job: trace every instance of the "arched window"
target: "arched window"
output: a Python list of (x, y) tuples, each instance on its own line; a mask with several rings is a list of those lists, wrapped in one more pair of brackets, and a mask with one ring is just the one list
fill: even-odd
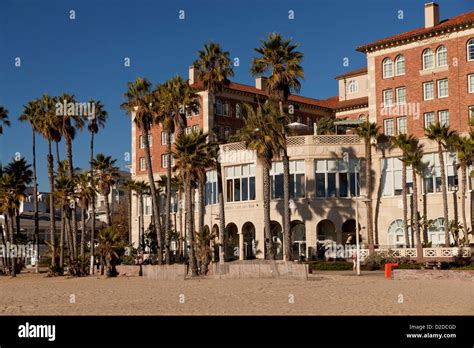
[(433, 53), (431, 49), (428, 49), (424, 50), (422, 55), (423, 65), (423, 70), (432, 69), (434, 66), (434, 57)]
[(388, 232), (388, 243), (390, 246), (394, 246), (399, 247), (405, 246), (405, 243), (404, 224), (402, 219), (396, 219), (389, 225)]
[(474, 61), (474, 37), (467, 42), (467, 60), (470, 61)]
[(444, 218), (440, 217), (431, 221), (431, 223), (428, 229), (428, 239), (432, 244), (432, 246), (443, 245), (444, 245), (445, 241), (445, 239)]
[(366, 118), (365, 114), (360, 114), (359, 116), (359, 120), (364, 121), (366, 120)]
[(348, 85), (348, 93), (350, 94), (357, 93), (358, 91), (358, 85), (357, 81), (353, 80), (351, 80)]
[(436, 52), (437, 66), (439, 67), (446, 66), (448, 65), (447, 56), (447, 50), (446, 46), (442, 45), (437, 48)]
[(395, 73), (397, 76), (404, 75), (405, 73), (405, 59), (403, 55), (399, 55), (395, 60)]
[(393, 61), (389, 58), (385, 58), (383, 61), (383, 78), (393, 77)]

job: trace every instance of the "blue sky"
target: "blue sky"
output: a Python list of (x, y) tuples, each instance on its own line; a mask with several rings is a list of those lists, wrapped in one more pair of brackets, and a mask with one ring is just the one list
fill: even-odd
[[(149, 78), (153, 83), (162, 82), (178, 73), (186, 77), (188, 67), (196, 57), (197, 50), (210, 40), (220, 42), (223, 47), (240, 60), (240, 66), (235, 68), (235, 81), (254, 85), (254, 79), (249, 75), (250, 61), (254, 54), (253, 49), (267, 33), (276, 31), (301, 43), (300, 49), (305, 55), (303, 65), (306, 77), (302, 84), (301, 95), (317, 98), (326, 98), (337, 94), (337, 85), (334, 76), (366, 65), (365, 55), (354, 50), (358, 45), (423, 26), (423, 0), (198, 0), (153, 1), (149, 0), (66, 0), (0, 0), (0, 104), (8, 109), (13, 123), (0, 139), (0, 159), (5, 165), (17, 152), (31, 161), (31, 131), (28, 125), (16, 121), (25, 103), (45, 93), (55, 95), (65, 92), (73, 93), (79, 101), (85, 101), (91, 97), (101, 100), (109, 114), (109, 120), (96, 139), (96, 151), (112, 155), (123, 170), (127, 163), (124, 154), (131, 149), (130, 121), (119, 107), (128, 82), (141, 75)], [(474, 2), (470, 0), (439, 0), (442, 20), (474, 9)], [(88, 167), (89, 132), (79, 133), (73, 144), (75, 166)], [(46, 143), (40, 138), (37, 145), (39, 190), (47, 190)], [(131, 58), (131, 67), (124, 67), (124, 57)], [(69, 20), (69, 10), (75, 10), (76, 20)], [(21, 57), (21, 67), (14, 67), (15, 57)], [(185, 20), (179, 20), (179, 10), (184, 10)], [(349, 58), (349, 67), (342, 66), (344, 57)], [(287, 18), (290, 10), (294, 10), (294, 20)], [(400, 9), (404, 18), (398, 19)], [(62, 160), (66, 153), (62, 147)]]

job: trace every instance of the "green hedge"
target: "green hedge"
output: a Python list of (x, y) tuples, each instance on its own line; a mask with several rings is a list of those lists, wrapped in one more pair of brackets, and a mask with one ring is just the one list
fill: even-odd
[(354, 265), (350, 262), (342, 261), (326, 261), (328, 262), (320, 261), (314, 261), (316, 262), (312, 262), (308, 263), (309, 266), (311, 270), (319, 271), (332, 270), (352, 270)]

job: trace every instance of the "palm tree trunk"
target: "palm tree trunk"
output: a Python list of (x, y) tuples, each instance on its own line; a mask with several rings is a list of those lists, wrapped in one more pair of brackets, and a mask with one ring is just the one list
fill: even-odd
[(408, 229), (408, 217), (407, 196), (407, 190), (406, 186), (407, 176), (407, 168), (406, 164), (403, 160), (402, 163), (402, 196), (403, 202), (402, 200), (403, 212), (403, 225), (405, 241), (406, 248), (410, 248), (410, 241)]
[(221, 164), (218, 159), (217, 164), (217, 182), (218, 188), (219, 210), (219, 263), (222, 264), (225, 262), (225, 248), (226, 244), (225, 237), (225, 207), (223, 191), (223, 186), (222, 169)]
[(446, 180), (445, 169), (445, 165), (442, 147), (441, 143), (438, 143), (438, 153), (440, 165), (441, 183), (442, 192), (443, 206), (444, 221), (445, 241), (445, 247), (450, 247), (449, 222), (448, 208), (447, 195)]
[(127, 196), (128, 215), (128, 242), (131, 243), (132, 243), (132, 192), (133, 191), (129, 190)]
[(85, 252), (85, 237), (86, 223), (85, 218), (86, 214), (85, 207), (81, 207), (81, 226), (82, 224), (81, 232), (80, 251), (80, 255), (83, 256), (84, 256)]
[[(73, 227), (72, 234), (73, 239), (72, 242), (73, 248), (72, 253), (72, 257), (75, 258), (77, 257), (77, 231), (78, 227), (76, 213), (76, 209), (77, 205), (76, 201), (74, 201), (72, 215), (72, 229)], [(66, 137), (66, 148), (68, 163), (68, 175), (70, 179), (73, 179), (74, 169), (73, 164), (72, 145), (72, 140)]]
[(270, 165), (266, 162), (263, 169), (263, 193), (264, 227), (265, 238), (266, 248), (269, 260), (275, 260), (274, 250), (273, 239), (271, 228), (270, 219), (270, 177), (269, 173), (270, 169)]
[(179, 255), (183, 257), (183, 250), (182, 245), (183, 247), (182, 239), (184, 235), (183, 232), (183, 217), (182, 210), (183, 212), (182, 203), (183, 195), (182, 186), (180, 185), (178, 189), (178, 210), (179, 230), (180, 239), (179, 244)]
[(54, 196), (53, 198), (54, 190), (54, 174), (53, 157), (51, 151), (51, 142), (52, 141), (48, 140), (48, 155), (47, 159), (48, 163), (48, 172), (50, 188), (49, 206), (50, 214), (50, 232), (52, 251), (51, 265), (54, 267), (56, 266), (56, 252), (55, 229), (55, 225), (54, 202)]
[(110, 227), (112, 226), (112, 224), (110, 210), (110, 206), (109, 199), (110, 191), (104, 194), (105, 198), (105, 204), (106, 214), (106, 218), (107, 226)]
[(204, 226), (205, 203), (204, 199), (205, 183), (205, 172), (199, 177), (198, 184), (198, 233), (202, 233)]
[(137, 197), (139, 197), (139, 203), (140, 219), (139, 217), (140, 227), (139, 225), (140, 232), (139, 232), (141, 236), (139, 239), (140, 239), (139, 244), (144, 248), (143, 242), (144, 236), (144, 212), (143, 201), (143, 197), (141, 194)]
[(36, 263), (35, 268), (35, 272), (39, 274), (39, 225), (38, 204), (38, 200), (37, 179), (36, 156), (36, 150), (35, 131), (33, 126), (32, 129), (32, 140), (33, 174), (33, 193), (34, 197), (33, 201), (34, 205), (34, 223), (35, 245)]
[(56, 151), (57, 161), (58, 168), (59, 170), (59, 166), (61, 162), (59, 150), (59, 141), (57, 142), (55, 142), (55, 147)]
[[(14, 215), (12, 214), (9, 219), (10, 221), (10, 229), (11, 237), (10, 235), (11, 243), (12, 244), (16, 244), (16, 241), (14, 229)], [(16, 277), (17, 259), (17, 255), (14, 256), (10, 255), (12, 262), (11, 261), (12, 267), (12, 274), (11, 272), (12, 277)]]
[(460, 167), (461, 172), (462, 170), (461, 177), (461, 200), (462, 218), (464, 230), (464, 244), (469, 247), (469, 237), (468, 233), (470, 229), (470, 227), (467, 222), (466, 211), (466, 202), (467, 196), (466, 198), (467, 182), (467, 167), (465, 163), (462, 163)]
[[(95, 231), (96, 225), (95, 220), (95, 216), (96, 198), (94, 194), (91, 204), (91, 227), (90, 248), (91, 258), (90, 265), (90, 275), (94, 274), (95, 266), (94, 268), (95, 260), (94, 247)], [(93, 168), (94, 146), (94, 133), (92, 130), (91, 134), (90, 149), (90, 170), (92, 181), (91, 183), (94, 187), (94, 173)]]
[(166, 190), (165, 213), (165, 263), (170, 265), (170, 259), (171, 225), (171, 176), (172, 172), (171, 163), (171, 136), (170, 127), (168, 126), (166, 130), (166, 146), (167, 160), (166, 167), (167, 165), (166, 184)]
[[(6, 241), (5, 246), (10, 245), (11, 245), (11, 235), (9, 221), (8, 214), (4, 214), (5, 222), (5, 233)], [(9, 253), (9, 251), (11, 250), (7, 249), (8, 253), (5, 257), (6, 261), (5, 260), (5, 265), (7, 268), (8, 269), (11, 265), (11, 259)], [(2, 234), (2, 241), (5, 239)]]
[(60, 267), (62, 271), (64, 267), (64, 248), (65, 228), (65, 221), (64, 210), (62, 210), (61, 217), (61, 224), (60, 241), (59, 248), (60, 252), (59, 259), (59, 267)]
[(73, 238), (74, 238), (72, 226), (71, 221), (71, 213), (72, 212), (68, 211), (66, 220), (67, 224), (68, 239), (69, 257), (70, 260), (74, 258), (75, 258), (74, 253), (74, 245)]
[(157, 241), (158, 246), (157, 248), (158, 264), (163, 264), (163, 255), (162, 236), (160, 216), (159, 201), (153, 175), (153, 169), (151, 159), (148, 135), (149, 134), (148, 129), (144, 128), (143, 131), (143, 137), (146, 163), (151, 196), (152, 200), (153, 218)]
[[(4, 226), (0, 224), (0, 232), (2, 240), (2, 246), (3, 250), (7, 250), (7, 246), (5, 236), (5, 231), (3, 227)], [(5, 273), (7, 265), (7, 258), (8, 260), (7, 254), (5, 251), (2, 256), (2, 271)], [(8, 240), (8, 235), (7, 238)]]
[(189, 247), (188, 257), (189, 259), (189, 266), (192, 272), (192, 276), (198, 276), (195, 248), (194, 236), (192, 224), (192, 218), (193, 214), (192, 205), (192, 190), (191, 182), (190, 173), (185, 173), (186, 186), (185, 191), (186, 189), (186, 195), (185, 199), (186, 203), (186, 225), (188, 233), (187, 234), (187, 239)]
[(372, 212), (372, 203), (371, 199), (372, 187), (371, 163), (372, 159), (371, 142), (370, 138), (366, 139), (365, 140), (366, 164), (365, 172), (367, 200), (366, 205), (366, 220), (368, 240), (369, 252), (373, 253), (374, 249), (374, 245), (372, 217), (373, 213)]
[(413, 185), (412, 190), (413, 190), (412, 197), (413, 197), (412, 201), (413, 207), (412, 205), (413, 226), (415, 233), (416, 243), (416, 247), (419, 248), (421, 247), (421, 238), (420, 223), (418, 217), (418, 190), (417, 175), (415, 170), (413, 168), (412, 173), (412, 181)]

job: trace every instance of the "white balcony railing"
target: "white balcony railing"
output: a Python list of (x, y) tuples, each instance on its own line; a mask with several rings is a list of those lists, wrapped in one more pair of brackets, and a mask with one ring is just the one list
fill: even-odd
[[(459, 256), (462, 257), (471, 257), (471, 251), (470, 247), (451, 247), (449, 248), (423, 248), (423, 257), (426, 258), (453, 257)], [(394, 248), (392, 249), (376, 249), (375, 252), (381, 254), (389, 254), (394, 257), (399, 258), (407, 257), (412, 258), (417, 258), (417, 248)], [(359, 254), (362, 261), (369, 255), (369, 249), (360, 249)]]

